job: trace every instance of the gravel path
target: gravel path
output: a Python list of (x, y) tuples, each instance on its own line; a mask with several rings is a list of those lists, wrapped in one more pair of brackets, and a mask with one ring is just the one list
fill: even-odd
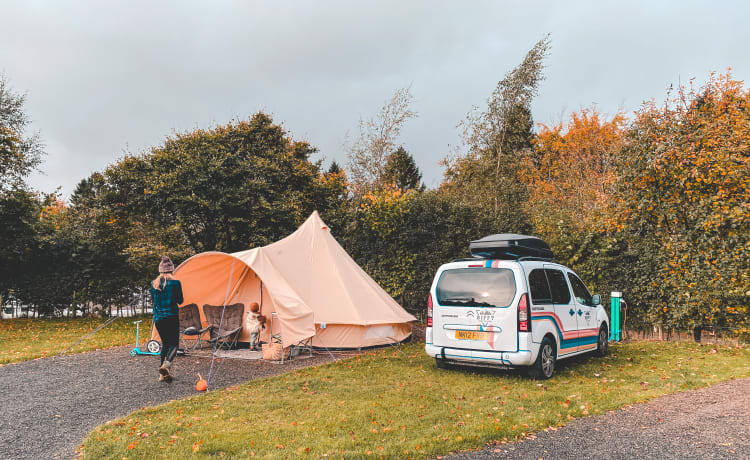
[(711, 387), (659, 397), (646, 404), (640, 404), (608, 414), (580, 419), (554, 431), (541, 432), (520, 443), (493, 446), (481, 451), (463, 453), (443, 458), (454, 460), (477, 460), (501, 458), (528, 459), (568, 459), (595, 458), (620, 459), (647, 458), (670, 459), (750, 459), (750, 379), (741, 379), (717, 384)]
[[(76, 456), (75, 450), (89, 431), (103, 422), (122, 416), (142, 407), (154, 405), (197, 394), (194, 388), (198, 372), (207, 377), (211, 358), (180, 356), (175, 360), (176, 380), (170, 384), (157, 382), (158, 357), (150, 356), (129, 357), (129, 347), (119, 347), (105, 350), (30, 361), (0, 367), (0, 389), (2, 396), (0, 407), (0, 458), (5, 460), (16, 459), (68, 459)], [(325, 354), (306, 359), (297, 358), (282, 365), (258, 361), (234, 360), (216, 360), (215, 367), (220, 364), (213, 388), (224, 387), (254, 379), (279, 374), (300, 368), (331, 361), (330, 355)]]

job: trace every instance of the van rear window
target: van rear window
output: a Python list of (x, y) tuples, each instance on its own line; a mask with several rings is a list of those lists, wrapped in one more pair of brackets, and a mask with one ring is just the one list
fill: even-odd
[(505, 268), (463, 268), (443, 271), (437, 286), (437, 301), (439, 305), (448, 306), (484, 306), (505, 307), (510, 305), (516, 293), (515, 278), (512, 270)]

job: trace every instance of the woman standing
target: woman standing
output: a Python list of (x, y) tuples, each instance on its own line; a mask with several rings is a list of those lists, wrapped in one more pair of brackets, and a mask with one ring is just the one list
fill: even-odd
[(171, 369), (172, 363), (178, 349), (179, 337), (179, 312), (178, 307), (183, 301), (183, 294), (180, 281), (173, 278), (174, 265), (168, 256), (162, 256), (159, 266), (159, 275), (151, 284), (150, 291), (153, 301), (153, 320), (162, 342), (161, 357), (161, 364), (159, 368), (159, 382), (171, 382), (174, 375)]

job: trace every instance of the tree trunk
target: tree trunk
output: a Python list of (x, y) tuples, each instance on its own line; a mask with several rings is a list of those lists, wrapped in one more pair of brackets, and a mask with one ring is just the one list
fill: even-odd
[(702, 327), (695, 327), (693, 330), (693, 335), (695, 342), (700, 343), (701, 343), (702, 329)]

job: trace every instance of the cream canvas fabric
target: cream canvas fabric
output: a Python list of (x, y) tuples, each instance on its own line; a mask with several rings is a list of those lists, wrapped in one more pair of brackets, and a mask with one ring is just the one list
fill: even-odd
[[(197, 303), (201, 311), (204, 304), (220, 305), (240, 302), (244, 304), (246, 315), (252, 302), (261, 304), (261, 314), (274, 319), (273, 332), (269, 323), (261, 337), (268, 342), (270, 333), (279, 334), (285, 346), (293, 345), (312, 337), (314, 346), (350, 348), (363, 347), (398, 342), (408, 337), (410, 333), (409, 322), (416, 320), (388, 295), (346, 252), (333, 237), (318, 213), (314, 212), (293, 234), (268, 246), (230, 254), (215, 252), (201, 253), (183, 262), (175, 271), (175, 277), (183, 283), (184, 304)], [(249, 341), (249, 334), (244, 330), (238, 340)]]

